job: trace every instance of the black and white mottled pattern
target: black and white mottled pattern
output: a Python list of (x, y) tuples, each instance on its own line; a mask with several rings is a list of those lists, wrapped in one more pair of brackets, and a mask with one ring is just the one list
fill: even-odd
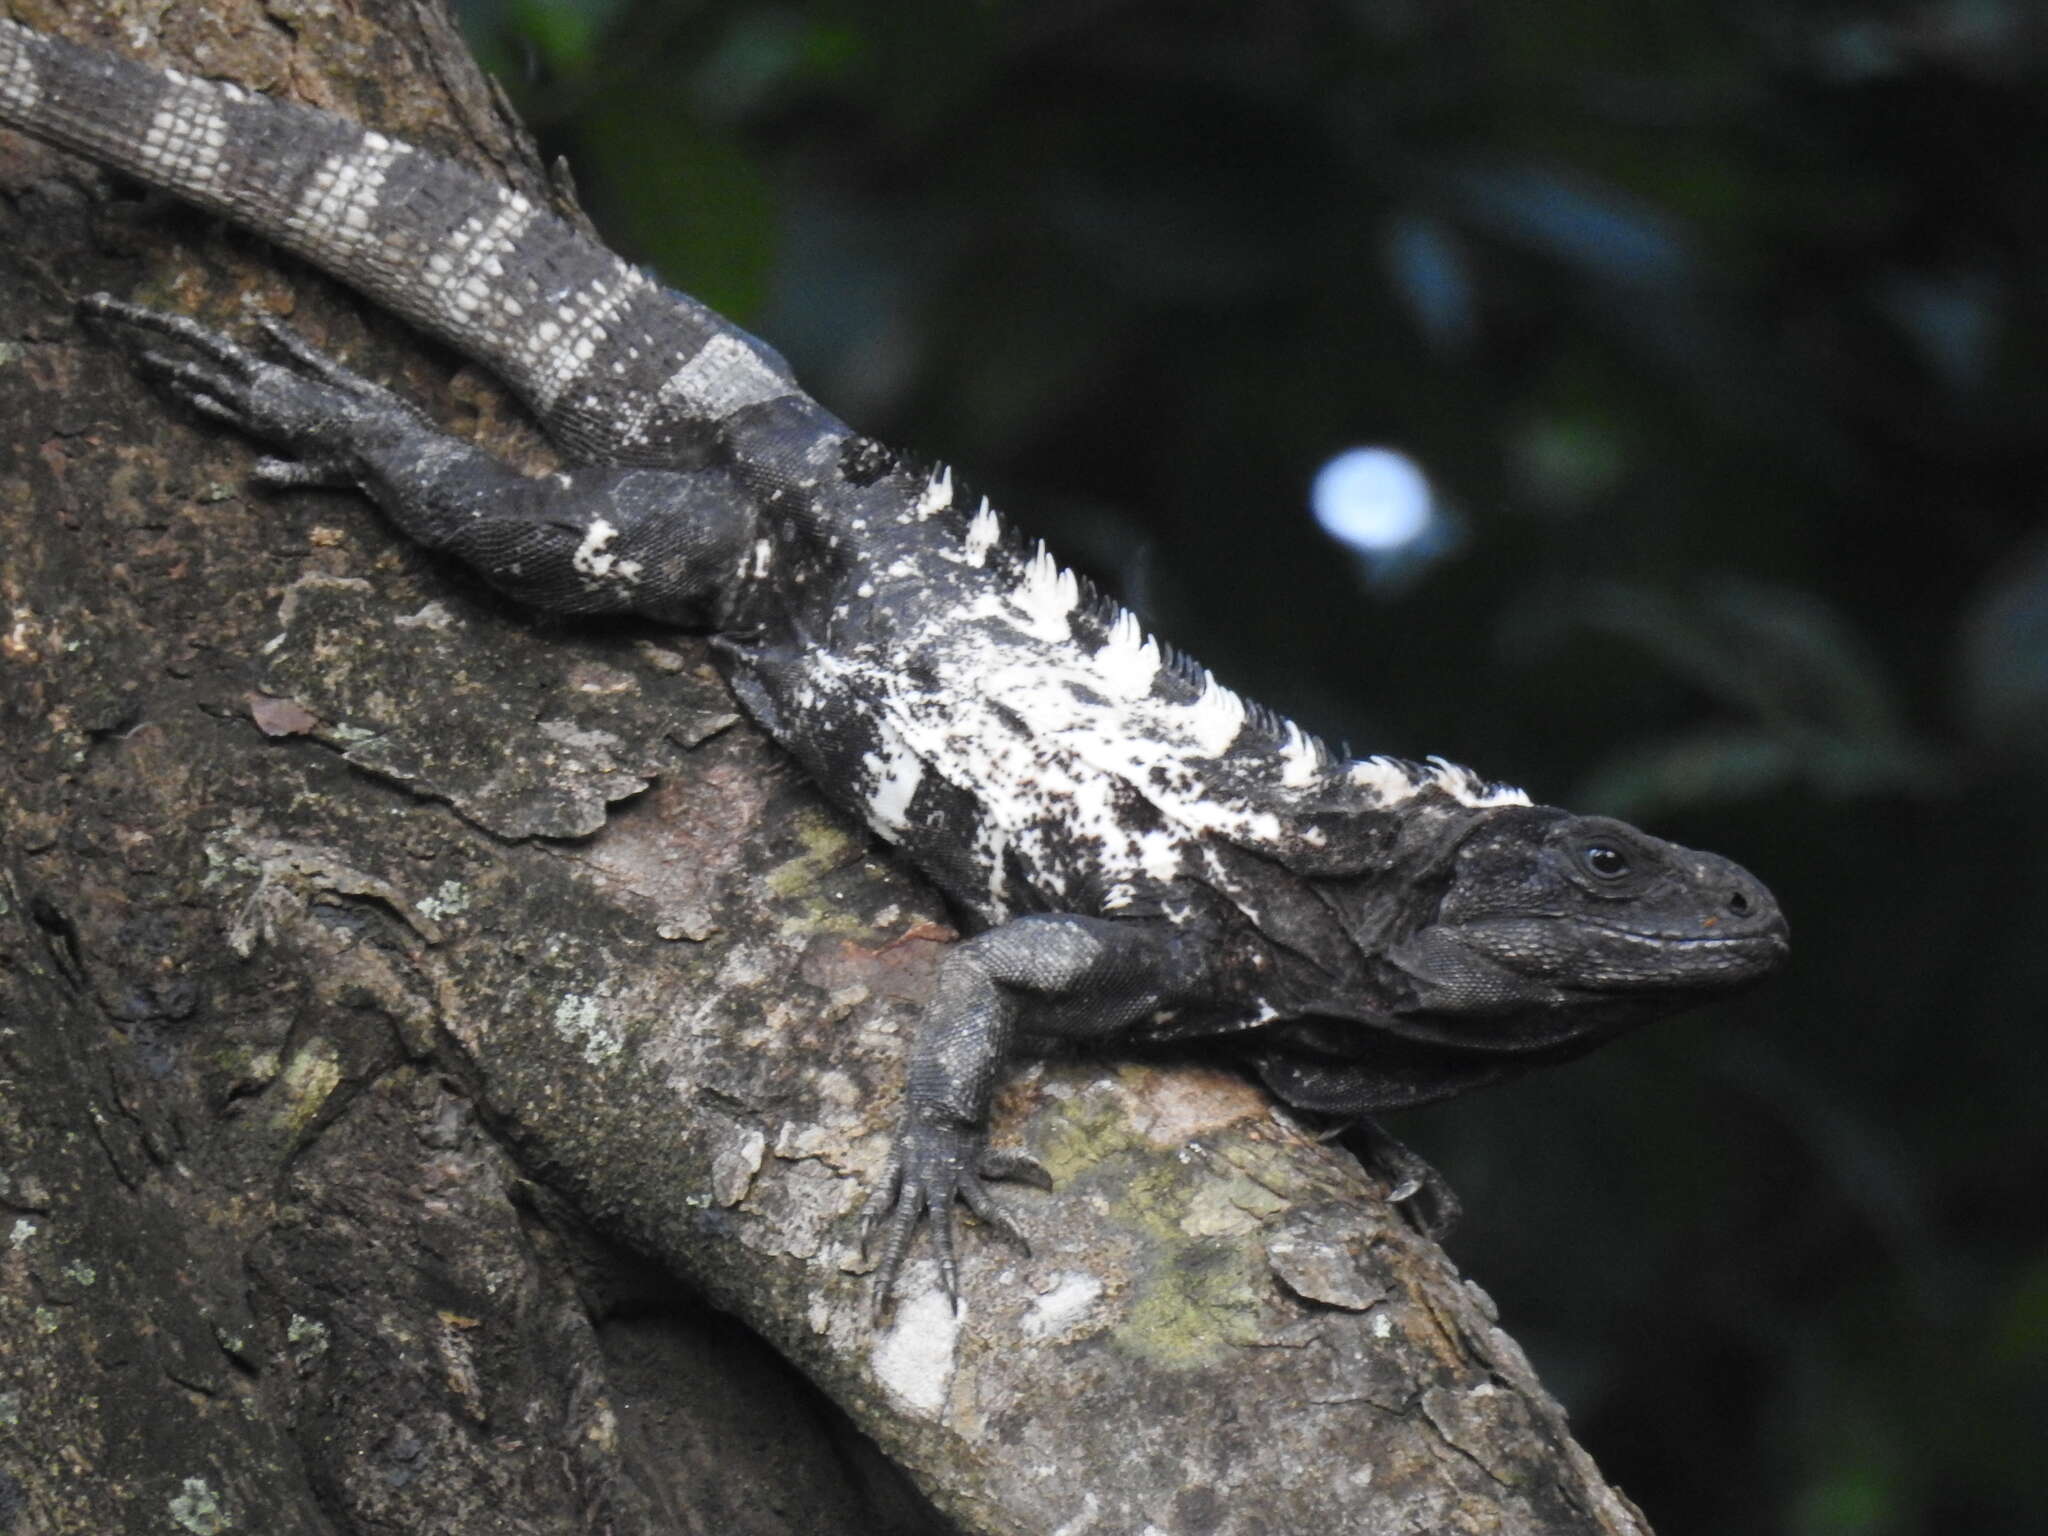
[(738, 407), (796, 391), (779, 357), (696, 302), (665, 287), (525, 197), (458, 165), (322, 112), (253, 95), (236, 86), (151, 68), (50, 40), (12, 23), (0, 23), (0, 120), (89, 156), (261, 232), (492, 368), (522, 395), (561, 443), (587, 459), (660, 465), (699, 463), (717, 422)]
[(834, 763), (822, 775), (880, 834), (913, 850), (940, 840), (972, 866), (971, 884), (955, 875), (951, 893), (989, 922), (1048, 907), (1110, 914), (1172, 905), (1172, 885), (1201, 871), (1200, 846), (1216, 839), (1284, 861), (1314, 861), (1343, 819), (1372, 820), (1422, 805), (1469, 811), (1529, 803), (1526, 795), (1448, 764), (1416, 765), (1382, 757), (1343, 763), (1300, 727), (1243, 700), (1204, 669), (1174, 657), (1127, 611), (1098, 597), (1040, 546), (1022, 548), (983, 500), (971, 511), (952, 505), (953, 477), (944, 469), (898, 491), (905, 508), (894, 521), (849, 517), (846, 530), (870, 548), (848, 584), (813, 586), (808, 628), (828, 642), (761, 669), (760, 681), (798, 742), (833, 742)]
[(801, 392), (772, 350), (614, 255), (542, 206), (465, 168), (331, 115), (79, 49), (0, 22), (0, 121), (188, 198), (293, 250), (501, 374), (582, 467), (530, 479), (437, 430), (407, 405), (274, 327), (267, 356), (184, 319), (96, 297), (87, 311), (137, 341), (139, 365), (194, 409), (267, 443), (270, 482), (358, 486), (413, 538), (466, 560), (503, 590), (553, 613), (628, 612), (711, 629), (736, 696), (826, 791), (931, 875), (977, 932), (947, 955), (912, 1057), (902, 1130), (866, 1220), (884, 1233), (877, 1298), (886, 1297), (917, 1225), (930, 1215), (945, 1287), (955, 1287), (950, 1215), (956, 1200), (1001, 1223), (981, 1181), (1030, 1171), (983, 1148), (998, 1072), (1027, 1036), (1240, 1039), (1274, 1090), (1309, 1108), (1354, 1114), (1441, 1097), (1582, 1051), (1632, 1025), (1764, 975), (1785, 953), (1785, 927), (1767, 890), (1737, 866), (1602, 818), (1570, 816), (1441, 760), (1339, 759), (1300, 726), (1240, 697), (961, 490), (950, 470), (929, 471), (858, 435)]

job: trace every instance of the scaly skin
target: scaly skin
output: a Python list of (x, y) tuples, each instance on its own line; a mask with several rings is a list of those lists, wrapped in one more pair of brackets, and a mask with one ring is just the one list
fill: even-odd
[[(913, 1048), (901, 1129), (861, 1224), (880, 1243), (875, 1306), (885, 1306), (919, 1224), (931, 1224), (943, 1289), (957, 1299), (954, 1204), (1022, 1242), (982, 1181), (1044, 1175), (984, 1145), (999, 1074), (1028, 1038), (1234, 1041), (1283, 1099), (1348, 1117), (1440, 1098), (1588, 1050), (1629, 1027), (1754, 982), (1783, 961), (1787, 929), (1768, 891), (1739, 867), (1604, 818), (1571, 816), (1443, 762), (1341, 761), (1296, 725), (1238, 697), (959, 492), (949, 471), (932, 472), (858, 435), (799, 390), (779, 356), (685, 296), (663, 288), (566, 223), (467, 170), (329, 115), (75, 48), (0, 22), (0, 122), (106, 162), (271, 237), (499, 372), (578, 466), (531, 478), (438, 431), (407, 404), (273, 326), (260, 353), (196, 323), (95, 296), (85, 312), (133, 342), (139, 368), (194, 410), (266, 445), (260, 480), (357, 487), (412, 539), (455, 555), (512, 596), (554, 614), (625, 612), (709, 630), (736, 697), (834, 799), (895, 844), (948, 894), (972, 935), (946, 955)], [(1426, 1182), (1394, 1152), (1400, 1194)]]

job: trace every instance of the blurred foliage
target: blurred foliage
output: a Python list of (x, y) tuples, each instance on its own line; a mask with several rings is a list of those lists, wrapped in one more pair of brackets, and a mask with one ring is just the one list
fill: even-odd
[[(470, 33), (552, 151), (569, 153), (593, 215), (631, 254), (774, 341), (822, 399), (872, 433), (948, 459), (1237, 684), (1361, 749), (1451, 756), (1583, 809), (1614, 809), (1743, 860), (1777, 887), (1795, 926), (1795, 971), (1761, 993), (1519, 1086), (1403, 1119), (1467, 1197), (1457, 1251), (1570, 1404), (1583, 1439), (1664, 1531), (1848, 1536), (2048, 1530), (2038, 1459), (2048, 1408), (2048, 1121), (2042, 1109), (2048, 942), (2048, 547), (2041, 513), (2048, 476), (2048, 118), (2042, 13), (2018, 0), (1630, 3), (1625, 0), (1239, 0), (1238, 4), (468, 0)], [(1427, 571), (1380, 584), (1309, 519), (1305, 489), (1324, 460), (1354, 444), (1394, 444), (1426, 466), (1460, 533)]]

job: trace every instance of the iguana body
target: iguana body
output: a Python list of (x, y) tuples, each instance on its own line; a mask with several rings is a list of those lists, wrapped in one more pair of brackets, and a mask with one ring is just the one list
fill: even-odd
[(975, 934), (947, 953), (913, 1052), (902, 1130), (867, 1220), (886, 1226), (878, 1294), (886, 1294), (921, 1215), (931, 1215), (946, 1288), (955, 1286), (949, 1222), (956, 1197), (997, 1223), (980, 1178), (1026, 1171), (982, 1148), (993, 1083), (1024, 1035), (1161, 1040), (1235, 1034), (1283, 1098), (1351, 1115), (1430, 1100), (1590, 1048), (1622, 1029), (1760, 977), (1783, 958), (1786, 929), (1767, 890), (1737, 866), (1601, 818), (1576, 818), (1442, 762), (1340, 761), (1298, 727), (1240, 699), (958, 492), (949, 471), (931, 472), (853, 432), (798, 389), (780, 357), (691, 299), (663, 287), (547, 211), (468, 170), (330, 115), (66, 45), (0, 22), (0, 120), (218, 212), (293, 250), (499, 373), (578, 467), (529, 478), (437, 430), (407, 405), (278, 331), (274, 362), (188, 322), (97, 299), (94, 311), (177, 345), (140, 358), (184, 400), (275, 448), (258, 472), (273, 483), (354, 485), (421, 543), (458, 554), (504, 591), (554, 613), (628, 612), (709, 629), (735, 694), (829, 794), (897, 845), (949, 895)]

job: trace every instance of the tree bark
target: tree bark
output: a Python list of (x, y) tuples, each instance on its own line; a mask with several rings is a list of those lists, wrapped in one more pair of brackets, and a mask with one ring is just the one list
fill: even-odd
[[(907, 1041), (948, 922), (934, 895), (825, 804), (733, 709), (696, 638), (636, 626), (544, 628), (395, 536), (356, 498), (250, 491), (252, 448), (168, 407), (75, 318), (75, 299), (102, 288), (233, 328), (269, 313), (515, 458), (545, 458), (494, 384), (259, 242), (4, 132), (0, 141), (0, 954), (0, 1532), (843, 1532), (930, 1528), (933, 1517), (845, 1458), (860, 1452), (705, 1303), (738, 1320), (820, 1387), (960, 1529), (974, 1532), (1645, 1531), (1631, 1504), (1603, 1483), (1478, 1291), (1396, 1217), (1352, 1158), (1303, 1134), (1242, 1079), (1209, 1068), (1072, 1060), (1025, 1071), (999, 1104), (999, 1140), (1020, 1141), (1056, 1175), (1056, 1193), (1009, 1197), (1037, 1244), (1028, 1260), (968, 1227), (961, 1315), (949, 1312), (921, 1244), (888, 1325), (871, 1327), (856, 1212), (888, 1149)], [(436, 6), (388, 0), (348, 7), (15, 3), (0, 10), (50, 32), (336, 109), (548, 195), (544, 176)]]

